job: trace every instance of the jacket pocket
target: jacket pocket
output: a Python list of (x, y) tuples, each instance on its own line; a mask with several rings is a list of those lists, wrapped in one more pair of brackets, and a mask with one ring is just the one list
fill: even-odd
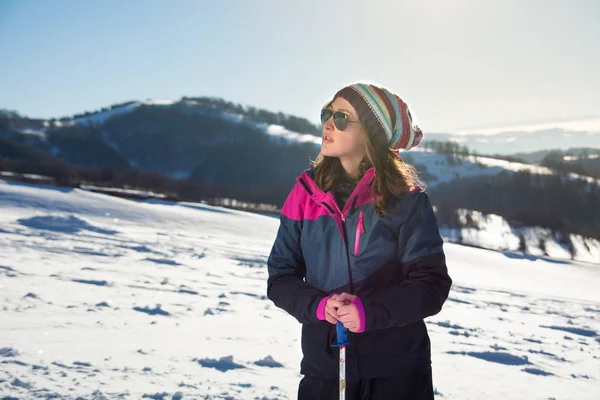
[(364, 212), (362, 209), (360, 212), (356, 230), (354, 248), (354, 255), (358, 255), (360, 253), (361, 239), (362, 235), (365, 233), (364, 222)]

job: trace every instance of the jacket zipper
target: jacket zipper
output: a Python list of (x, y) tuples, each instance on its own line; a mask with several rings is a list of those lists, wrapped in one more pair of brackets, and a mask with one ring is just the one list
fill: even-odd
[(347, 261), (348, 270), (349, 278), (350, 293), (354, 295), (354, 287), (352, 274), (350, 262), (349, 252), (348, 237), (346, 227), (346, 217), (343, 213), (341, 216), (343, 231), (343, 237), (346, 249)]
[[(349, 278), (349, 286), (350, 294), (355, 294), (353, 279), (352, 275), (350, 258), (348, 240), (346, 226), (346, 215), (341, 212), (341, 216), (343, 231), (343, 237), (346, 249), (347, 262)], [(354, 340), (352, 340), (353, 344), (351, 347), (354, 351), (356, 371), (359, 378), (361, 377), (359, 362), (358, 357), (358, 344), (356, 339), (357, 337), (353, 334)], [(361, 209), (361, 216), (363, 215), (363, 211)], [(352, 335), (352, 333), (349, 334)]]
[[(342, 234), (345, 246), (347, 259), (347, 263), (349, 279), (349, 288), (350, 294), (355, 294), (354, 286), (351, 268), (350, 253), (346, 228), (346, 216), (337, 204), (334, 197), (328, 192), (327, 195), (332, 201), (334, 207), (339, 213), (341, 220), (342, 230)], [(352, 346), (354, 350), (357, 373), (359, 377), (361, 376), (360, 371), (358, 360), (358, 352), (356, 340), (354, 340), (354, 346)], [(324, 201), (321, 203), (324, 205), (335, 215), (335, 212), (333, 212), (332, 207)], [(350, 202), (350, 197), (345, 205), (344, 209), (345, 211)], [(362, 209), (359, 218), (360, 221), (360, 217), (364, 218), (364, 212)]]
[(365, 234), (364, 221), (364, 210), (361, 210), (360, 212), (357, 226), (356, 231), (354, 247), (354, 255), (358, 255), (360, 252), (360, 248), (361, 234)]

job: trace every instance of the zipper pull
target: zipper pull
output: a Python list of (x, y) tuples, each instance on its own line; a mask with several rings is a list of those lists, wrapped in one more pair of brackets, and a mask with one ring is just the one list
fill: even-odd
[(362, 233), (365, 233), (364, 222), (363, 223), (364, 217), (364, 212), (365, 211), (361, 210), (359, 215), (359, 219), (358, 224), (360, 229)]

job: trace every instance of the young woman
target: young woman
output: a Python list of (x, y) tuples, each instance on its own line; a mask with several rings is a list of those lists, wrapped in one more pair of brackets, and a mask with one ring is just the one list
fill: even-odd
[(282, 209), (279, 231), (268, 260), (268, 298), (302, 323), (302, 375), (298, 392), (298, 399), (338, 399), (338, 349), (331, 346), (336, 340), (335, 324), (340, 320), (349, 331), (349, 344), (346, 350), (347, 399), (433, 399), (430, 341), (423, 319), (438, 313), (448, 296), (452, 281), (448, 274), (442, 240), (429, 198), (414, 168), (402, 162), (399, 149), (408, 150), (421, 142), (423, 133), (414, 125), (407, 104), (388, 89), (370, 84), (355, 83), (340, 89), (321, 112), (323, 135), (321, 151), (311, 168), (299, 176)]

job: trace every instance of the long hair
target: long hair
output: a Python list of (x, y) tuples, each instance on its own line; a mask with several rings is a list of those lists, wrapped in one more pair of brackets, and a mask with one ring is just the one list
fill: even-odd
[[(396, 153), (388, 148), (386, 143), (375, 145), (369, 134), (363, 126), (366, 153), (359, 167), (359, 179), (351, 183), (356, 184), (364, 175), (367, 170), (373, 167), (375, 168), (375, 181), (372, 187), (375, 205), (380, 216), (391, 213), (392, 209), (389, 199), (402, 197), (406, 193), (420, 186), (420, 191), (426, 191), (426, 186), (419, 178), (416, 169), (402, 160)], [(343, 182), (348, 182), (349, 179), (338, 157), (329, 157), (319, 153), (317, 157), (311, 164), (315, 171), (314, 180), (318, 187), (325, 192), (334, 189)]]

